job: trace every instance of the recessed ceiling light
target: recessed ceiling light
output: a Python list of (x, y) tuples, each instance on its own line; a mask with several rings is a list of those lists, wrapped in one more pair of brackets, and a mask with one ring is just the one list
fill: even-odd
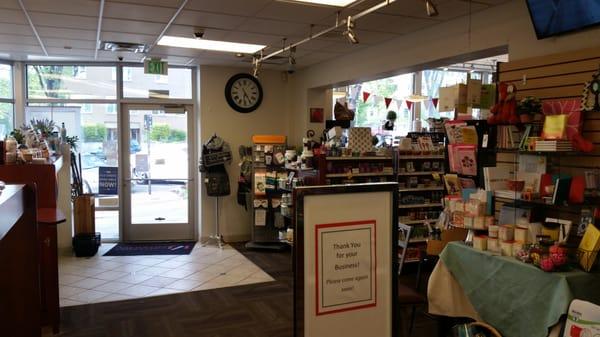
[(280, 0), (278, 1), (289, 2), (297, 3), (312, 4), (328, 6), (345, 7), (357, 1), (358, 0)]
[(221, 41), (201, 39), (197, 39), (171, 36), (164, 36), (159, 40), (158, 45), (177, 47), (184, 48), (189, 48), (205, 50), (239, 53), (254, 54), (267, 46), (261, 45)]
[(27, 55), (27, 60), (36, 61), (42, 61), (46, 60), (53, 61), (66, 61), (73, 60), (73, 58), (71, 57), (55, 56), (35, 55)]

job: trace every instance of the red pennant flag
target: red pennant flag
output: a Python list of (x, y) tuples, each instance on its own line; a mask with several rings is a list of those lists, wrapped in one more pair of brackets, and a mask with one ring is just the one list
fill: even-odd
[(412, 101), (408, 101), (407, 99), (406, 104), (409, 111), (412, 111), (413, 102)]
[(366, 102), (370, 96), (371, 94), (368, 92), (363, 91), (363, 102)]
[(392, 99), (393, 98), (386, 98), (388, 97), (384, 98), (386, 107), (387, 109), (391, 103)]
[(437, 109), (439, 98), (432, 98), (432, 102), (435, 108)]

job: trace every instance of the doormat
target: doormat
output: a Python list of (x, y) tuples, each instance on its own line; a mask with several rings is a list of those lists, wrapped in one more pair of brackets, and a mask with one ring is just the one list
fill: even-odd
[(169, 242), (165, 243), (119, 243), (102, 256), (125, 256), (148, 255), (186, 255), (190, 254), (195, 245), (195, 242)]

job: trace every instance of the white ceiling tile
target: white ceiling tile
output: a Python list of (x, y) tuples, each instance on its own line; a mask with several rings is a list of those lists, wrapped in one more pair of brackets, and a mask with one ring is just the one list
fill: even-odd
[(85, 0), (23, 0), (23, 3), (26, 10), (31, 13), (35, 12), (39, 12), (74, 15), (91, 16), (97, 16), (99, 12), (99, 1)]
[(33, 32), (28, 24), (16, 24), (4, 23), (0, 23), (0, 32), (2, 32), (6, 34), (10, 34), (24, 36), (33, 36)]
[(90, 40), (71, 40), (59, 38), (44, 38), (43, 40), (45, 47), (57, 47), (62, 48), (67, 47), (85, 49), (94, 49), (96, 45), (94, 41)]
[(0, 52), (5, 53), (10, 53), (14, 52), (21, 53), (29, 53), (38, 54), (43, 53), (39, 45), (35, 45), (15, 44), (8, 44), (0, 43)]
[(237, 28), (242, 31), (258, 33), (271, 34), (280, 35), (278, 36), (285, 37), (294, 36), (296, 32), (305, 31), (309, 30), (309, 24), (292, 23), (263, 19), (249, 19)]
[(120, 3), (139, 4), (151, 6), (164, 7), (177, 8), (181, 4), (182, 0), (106, 0), (106, 3)]
[(233, 42), (238, 42), (255, 44), (266, 45), (279, 45), (283, 42), (281, 36), (264, 34), (245, 32), (231, 31), (224, 37), (225, 40)]
[(157, 36), (151, 35), (136, 34), (115, 32), (110, 32), (102, 31), (100, 37), (102, 41), (112, 41), (121, 42), (140, 43), (149, 44), (153, 43)]
[(148, 22), (128, 20), (116, 19), (110, 19), (108, 18), (103, 20), (102, 27), (102, 31), (113, 32), (136, 33), (152, 35), (158, 35), (162, 30), (165, 26), (165, 24)]
[(237, 15), (230, 15), (209, 13), (197, 11), (183, 10), (177, 18), (175, 22), (177, 24), (204, 27), (211, 28), (209, 27), (224, 29), (234, 29), (244, 22), (247, 18)]
[(373, 13), (357, 20), (355, 24), (358, 29), (381, 32), (400, 34), (424, 28), (432, 24), (438, 23), (438, 22), (422, 18), (415, 18), (402, 16)]
[(23, 24), (28, 24), (28, 23), (21, 9), (0, 9), (0, 22), (4, 23)]
[(20, 11), (20, 7), (17, 1), (3, 1), (1, 2), (0, 3), (0, 9), (19, 9)]
[(186, 6), (186, 9), (191, 9), (208, 12), (230, 14), (244, 16), (253, 16), (273, 0), (217, 0), (189, 0)]
[(257, 13), (256, 17), (286, 21), (313, 24), (321, 23), (324, 18), (335, 14), (337, 10), (331, 7), (317, 6), (313, 6), (286, 2), (274, 1)]
[(81, 29), (77, 29), (57, 28), (53, 27), (35, 26), (38, 32), (42, 39), (47, 38), (59, 38), (72, 39), (89, 40), (93, 41), (96, 37), (96, 30), (94, 29), (85, 30)]
[(51, 47), (47, 47), (48, 54), (51, 56), (62, 55), (76, 56), (87, 57), (93, 57), (94, 53), (94, 49), (78, 49), (74, 48), (69, 50), (62, 48)]
[(143, 5), (107, 2), (104, 9), (104, 18), (111, 18), (135, 20), (154, 22), (164, 23), (166, 24), (175, 13), (176, 9)]
[(0, 31), (0, 43), (5, 44), (14, 44), (33, 45), (37, 46), (39, 44), (38, 43), (37, 39), (33, 36), (29, 36), (15, 35), (5, 34), (4, 32)]
[(40, 26), (45, 26), (61, 28), (87, 29), (94, 30), (97, 28), (97, 23), (98, 19), (93, 17), (76, 16), (46, 13), (36, 12), (30, 12), (30, 16), (34, 25), (37, 27)]

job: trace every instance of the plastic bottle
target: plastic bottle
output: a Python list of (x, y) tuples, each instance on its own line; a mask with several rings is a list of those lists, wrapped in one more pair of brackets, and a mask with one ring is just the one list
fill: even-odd
[(63, 121), (61, 126), (60, 133), (61, 141), (65, 142), (66, 140), (67, 135), (67, 131), (65, 127), (65, 123)]

